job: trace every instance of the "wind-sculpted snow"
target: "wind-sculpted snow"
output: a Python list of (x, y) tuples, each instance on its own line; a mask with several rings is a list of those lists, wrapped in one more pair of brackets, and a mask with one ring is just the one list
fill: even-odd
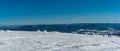
[(19, 31), (0, 31), (0, 51), (120, 51), (120, 38), (116, 36), (108, 37), (106, 34), (105, 36), (99, 35), (86, 35), (66, 33), (52, 32), (46, 32), (48, 33), (42, 32), (35, 32)]

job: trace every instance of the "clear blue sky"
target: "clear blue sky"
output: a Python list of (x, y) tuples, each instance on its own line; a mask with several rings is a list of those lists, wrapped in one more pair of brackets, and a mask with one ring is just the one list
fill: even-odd
[(120, 0), (0, 0), (0, 25), (18, 24), (51, 24), (72, 23), (120, 23)]

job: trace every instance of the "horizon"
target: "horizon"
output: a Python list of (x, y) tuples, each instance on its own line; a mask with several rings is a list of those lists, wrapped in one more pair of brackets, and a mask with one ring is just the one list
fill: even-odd
[(64, 23), (62, 24), (7, 24), (9, 25), (5, 24), (6, 25), (0, 25), (1, 26), (16, 26), (29, 25), (66, 25), (79, 24), (120, 24), (120, 23)]
[(65, 24), (82, 23), (120, 23), (120, 14), (119, 16), (120, 12), (120, 8), (119, 4), (120, 6), (119, 0), (91, 0), (93, 1), (87, 0), (51, 0), (53, 1), (47, 0), (1, 0), (0, 3), (0, 25), (19, 25), (36, 24)]

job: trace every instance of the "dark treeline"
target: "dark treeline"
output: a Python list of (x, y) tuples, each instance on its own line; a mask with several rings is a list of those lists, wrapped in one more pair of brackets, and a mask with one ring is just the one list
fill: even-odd
[(10, 30), (23, 31), (34, 31), (39, 30), (44, 31), (42, 30), (53, 31), (66, 32), (70, 33), (74, 31), (78, 31), (80, 29), (84, 29), (97, 30), (107, 30), (109, 28), (114, 28), (116, 30), (120, 30), (120, 24), (118, 23), (112, 23), (114, 24), (110, 23), (80, 23), (78, 24), (52, 24), (54, 25), (50, 24), (51, 25), (48, 24), (44, 25), (46, 24), (34, 25), (18, 25), (20, 26), (16, 25), (10, 25), (4, 26), (0, 26), (0, 29), (5, 30)]

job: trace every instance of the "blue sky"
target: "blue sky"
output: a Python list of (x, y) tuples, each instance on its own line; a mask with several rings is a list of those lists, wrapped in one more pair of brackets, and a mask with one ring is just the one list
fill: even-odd
[(66, 24), (73, 23), (120, 23), (120, 1), (118, 0), (0, 0), (0, 25), (18, 24), (59, 24), (68, 23)]

